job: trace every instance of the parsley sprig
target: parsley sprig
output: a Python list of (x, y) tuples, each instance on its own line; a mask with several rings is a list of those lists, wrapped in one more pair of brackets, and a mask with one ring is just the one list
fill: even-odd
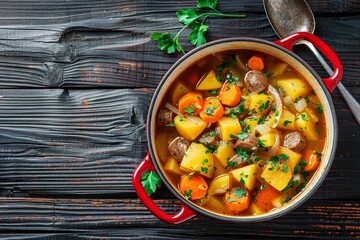
[(220, 12), (216, 8), (217, 4), (217, 0), (197, 0), (197, 6), (199, 10), (209, 10), (205, 12), (200, 12), (193, 8), (184, 9), (180, 9), (176, 11), (177, 18), (180, 23), (184, 24), (184, 27), (174, 34), (175, 33), (164, 32), (166, 33), (155, 32), (150, 35), (150, 38), (158, 42), (158, 48), (166, 53), (171, 54), (176, 52), (180, 52), (185, 53), (179, 41), (179, 36), (188, 26), (191, 30), (188, 39), (194, 46), (199, 46), (206, 43), (205, 33), (207, 32), (208, 26), (204, 24), (205, 20), (210, 16), (231, 17), (245, 17), (245, 14), (228, 14)]
[(156, 189), (160, 187), (161, 185), (161, 180), (157, 174), (153, 171), (149, 171), (149, 172), (144, 173), (141, 178), (141, 182), (147, 194), (150, 196), (156, 191)]

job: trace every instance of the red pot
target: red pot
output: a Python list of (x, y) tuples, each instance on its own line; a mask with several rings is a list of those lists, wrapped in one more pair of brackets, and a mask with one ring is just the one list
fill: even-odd
[[(147, 134), (149, 150), (144, 159), (136, 168), (133, 174), (132, 181), (137, 194), (144, 204), (156, 217), (165, 222), (175, 224), (185, 221), (199, 213), (208, 216), (222, 220), (237, 222), (254, 222), (270, 220), (285, 214), (293, 210), (307, 200), (316, 190), (321, 184), (329, 171), (334, 158), (337, 142), (337, 124), (334, 106), (331, 98), (329, 92), (331, 93), (342, 78), (343, 70), (340, 60), (331, 48), (321, 40), (315, 36), (309, 33), (300, 32), (278, 41), (274, 42), (253, 38), (234, 38), (224, 39), (208, 43), (193, 50), (182, 57), (173, 65), (165, 75), (154, 93), (148, 114), (147, 125)], [(156, 114), (168, 89), (180, 74), (199, 59), (215, 52), (220, 52), (230, 50), (239, 50), (241, 49), (254, 50), (275, 56), (287, 63), (297, 70), (300, 74), (306, 78), (311, 86), (317, 93), (322, 103), (326, 121), (327, 131), (323, 156), (321, 163), (314, 175), (309, 181), (305, 189), (287, 204), (273, 211), (255, 216), (233, 216), (223, 215), (208, 211), (196, 205), (182, 196), (176, 187), (171, 184), (164, 173), (155, 146), (155, 138)], [(173, 215), (166, 213), (158, 207), (146, 193), (141, 183), (141, 178), (142, 174), (149, 170), (153, 170), (157, 172), (166, 186), (176, 197), (182, 201), (182, 206), (179, 212)], [(304, 39), (312, 43), (329, 59), (333, 66), (334, 70), (334, 75), (327, 78), (322, 78), (303, 60), (291, 51), (295, 43)]]

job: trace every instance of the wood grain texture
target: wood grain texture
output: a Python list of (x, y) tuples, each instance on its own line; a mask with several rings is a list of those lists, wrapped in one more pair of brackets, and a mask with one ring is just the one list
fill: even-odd
[[(104, 87), (108, 88), (119, 87), (155, 87), (167, 70), (181, 55), (167, 56), (156, 49), (156, 43), (149, 40), (149, 35), (153, 32), (178, 31), (181, 27), (176, 18), (175, 12), (177, 8), (194, 7), (194, 1), (187, 1), (180, 4), (175, 1), (155, 1), (150, 3), (141, 1), (135, 1), (130, 4), (126, 1), (98, 1), (85, 8), (78, 8), (82, 5), (90, 5), (80, 1), (66, 1), (62, 2), (52, 1), (47, 5), (39, 4), (35, 1), (18, 2), (13, 1), (10, 7), (0, 2), (0, 33), (2, 37), (0, 43), (0, 88), (11, 88), (36, 87), (89, 88)], [(222, 10), (226, 12), (234, 12), (234, 9), (247, 13), (247, 17), (240, 19), (208, 18), (207, 23), (210, 28), (208, 35), (208, 41), (226, 37), (245, 36), (255, 37), (271, 40), (277, 39), (264, 13), (261, 1), (235, 2), (226, 0), (219, 4)], [(360, 52), (359, 37), (356, 30), (360, 31), (358, 24), (359, 14), (335, 18), (323, 16), (317, 18), (317, 25), (316, 34), (327, 42), (337, 51), (345, 66), (354, 67), (353, 61), (359, 61)], [(334, 1), (330, 3), (325, 1), (309, 1), (315, 11), (332, 9), (331, 13), (338, 12), (356, 12), (360, 7), (358, 1)], [(349, 68), (344, 78), (346, 85), (353, 86), (353, 80), (358, 73)], [(184, 34), (180, 37), (186, 50), (192, 49)], [(348, 52), (349, 46), (358, 46), (356, 51)], [(333, 35), (342, 35), (347, 37), (334, 38)], [(332, 31), (326, 31), (330, 24)], [(313, 61), (309, 63), (316, 66)], [(319, 71), (319, 66), (314, 68)]]
[[(183, 26), (176, 20), (175, 9), (195, 7), (195, 0), (116, 1), (54, 0), (38, 1), (0, 0), (0, 239), (170, 239), (221, 239), (225, 236), (230, 239), (288, 239), (293, 238), (360, 239), (360, 199), (360, 166), (359, 161), (360, 129), (339, 92), (335, 90), (332, 96), (336, 110), (339, 127), (338, 147), (333, 165), (325, 181), (308, 202), (288, 215), (266, 223), (248, 224), (236, 224), (219, 221), (200, 216), (177, 226), (170, 226), (157, 220), (138, 199), (131, 184), (131, 175), (134, 168), (142, 159), (147, 148), (145, 125), (148, 108), (155, 88), (169, 67), (183, 55), (177, 54), (169, 56), (159, 51), (149, 36), (154, 31), (176, 32)], [(337, 52), (345, 68), (343, 83), (356, 98), (360, 101), (360, 0), (307, 0), (314, 12), (317, 23), (315, 34), (324, 40)], [(266, 18), (261, 0), (238, 1), (218, 0), (220, 10), (231, 13), (244, 12), (247, 17), (240, 19), (209, 18), (207, 40), (211, 41), (226, 37), (249, 36), (273, 41), (278, 39)], [(179, 209), (179, 201), (163, 186), (153, 197), (158, 205), (167, 212), (173, 212)], [(304, 46), (296, 46), (294, 52), (300, 55), (322, 76), (326, 76), (325, 72), (310, 52)], [(180, 38), (186, 51), (194, 48), (186, 41), (187, 31)]]
[[(0, 217), (0, 230), (7, 232), (21, 230), (35, 233), (39, 231), (77, 232), (76, 236), (81, 239), (87, 236), (96, 236), (96, 230), (108, 230), (108, 238), (112, 235), (133, 238), (143, 237), (139, 233), (145, 234), (139, 227), (147, 227), (150, 233), (149, 237), (154, 238), (158, 233), (160, 238), (170, 237), (170, 236), (179, 238), (184, 237), (190, 238), (202, 236), (205, 240), (208, 237), (225, 236), (250, 237), (248, 236), (268, 237), (272, 236), (283, 237), (313, 238), (317, 237), (322, 238), (331, 236), (337, 239), (348, 239), (357, 237), (360, 233), (360, 229), (356, 221), (360, 221), (360, 207), (359, 202), (347, 202), (331, 201), (325, 202), (312, 200), (300, 207), (290, 214), (278, 219), (273, 220), (267, 223), (243, 224), (223, 222), (203, 216), (199, 216), (180, 225), (171, 226), (171, 232), (168, 231), (169, 225), (161, 222), (149, 213), (142, 203), (136, 200), (100, 199), (93, 200), (89, 199), (38, 199), (18, 198), (8, 199), (0, 198), (0, 214), (7, 217)], [(174, 200), (156, 200), (157, 204), (165, 211), (173, 213), (180, 207), (179, 202)], [(133, 232), (124, 231), (128, 226), (132, 226)], [(83, 230), (88, 231), (84, 235)], [(271, 224), (271, 228), (267, 227)]]

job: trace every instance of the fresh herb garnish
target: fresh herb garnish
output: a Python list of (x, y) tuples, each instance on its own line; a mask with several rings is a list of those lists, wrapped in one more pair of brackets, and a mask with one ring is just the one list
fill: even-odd
[(247, 193), (245, 192), (247, 191), (242, 188), (237, 188), (235, 189), (234, 190), (234, 195), (235, 193), (236, 197), (241, 198), (245, 196), (246, 196)]
[(264, 143), (266, 141), (264, 140), (258, 139), (257, 144), (258, 142), (258, 145), (264, 149), (266, 149), (267, 148)]
[(190, 199), (192, 191), (190, 188), (189, 190), (185, 190), (184, 193), (184, 194), (186, 198), (186, 199)]
[(192, 104), (188, 104), (190, 105), (186, 108), (184, 108), (184, 112), (185, 112), (189, 114), (190, 114), (194, 113), (195, 109), (195, 108)]
[(141, 182), (147, 194), (150, 196), (154, 193), (155, 193), (156, 189), (160, 187), (161, 185), (161, 180), (157, 174), (157, 173), (153, 171), (149, 171), (149, 172), (144, 173), (141, 178)]
[(305, 115), (306, 114), (302, 114), (300, 115), (301, 117), (304, 121), (308, 121), (308, 120)]
[(316, 109), (318, 113), (322, 114), (323, 112), (323, 108), (321, 104), (320, 103), (318, 104), (314, 104), (318, 107)]
[(286, 120), (283, 122), (283, 126), (285, 127), (289, 124), (293, 122), (292, 121)]
[(213, 95), (217, 95), (218, 93), (218, 89), (213, 89), (215, 90), (209, 90), (209, 93)]
[(289, 159), (289, 157), (285, 154), (281, 154), (276, 157), (282, 160), (286, 160), (285, 161)]
[(213, 116), (214, 112), (214, 111), (217, 107), (214, 105), (215, 106), (207, 107), (204, 112), (204, 113), (209, 116)]
[(272, 72), (268, 72), (268, 71), (264, 73), (267, 78), (271, 77), (274, 73)]
[[(185, 26), (176, 33), (171, 33), (167, 32), (165, 33), (155, 32), (150, 35), (150, 38), (158, 42), (158, 48), (166, 53), (171, 54), (176, 52), (180, 52), (185, 53), (179, 41), (179, 37), (182, 31), (188, 27), (192, 30), (188, 36), (188, 40), (195, 46), (199, 46), (206, 43), (205, 33), (207, 32), (208, 26), (204, 24), (205, 20), (210, 16), (231, 17), (245, 17), (245, 14), (226, 14), (221, 12), (216, 9), (217, 5), (217, 0), (197, 0), (197, 5), (198, 9), (196, 10), (194, 8), (182, 9), (177, 10), (176, 13), (179, 22), (181, 22)], [(204, 9), (210, 10), (206, 12), (198, 12), (197, 10), (201, 10)]]
[(235, 153), (239, 156), (242, 163), (246, 161), (249, 156), (249, 153), (244, 150), (241, 148), (237, 149), (239, 148), (235, 148), (233, 149)]
[[(235, 63), (235, 56), (236, 58), (235, 54), (231, 54), (231, 58), (230, 59), (226, 58), (223, 58), (223, 62), (219, 65), (217, 66), (217, 70), (220, 72), (222, 72), (225, 68), (230, 67)], [(226, 76), (227, 78), (229, 77), (227, 76)]]

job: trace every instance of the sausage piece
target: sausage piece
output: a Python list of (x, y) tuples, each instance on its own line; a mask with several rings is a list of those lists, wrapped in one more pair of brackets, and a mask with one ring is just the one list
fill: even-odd
[(184, 155), (190, 144), (190, 142), (182, 137), (177, 137), (169, 144), (168, 149), (170, 153), (174, 158), (175, 160), (180, 161), (183, 159)]
[(238, 139), (235, 144), (236, 149), (237, 148), (241, 148), (245, 150), (246, 151), (254, 151), (254, 149), (253, 148), (257, 146), (257, 137), (254, 135), (250, 133), (247, 133), (247, 137), (243, 139)]
[(286, 147), (295, 151), (298, 152), (302, 151), (305, 148), (306, 144), (306, 140), (304, 136), (299, 132), (297, 131), (293, 131), (295, 132), (288, 133), (284, 138), (284, 147)]
[(267, 88), (269, 84), (268, 79), (264, 73), (260, 71), (254, 70), (250, 70), (252, 71), (247, 72), (244, 79), (245, 83), (247, 88), (252, 92), (258, 93), (263, 91)]
[(212, 146), (216, 146), (219, 142), (220, 140), (216, 131), (211, 131), (204, 134), (199, 138), (199, 142), (207, 146), (211, 145)]
[(172, 123), (175, 116), (175, 114), (171, 111), (167, 109), (160, 109), (158, 114), (157, 117), (157, 122), (158, 126), (163, 127), (168, 127)]

